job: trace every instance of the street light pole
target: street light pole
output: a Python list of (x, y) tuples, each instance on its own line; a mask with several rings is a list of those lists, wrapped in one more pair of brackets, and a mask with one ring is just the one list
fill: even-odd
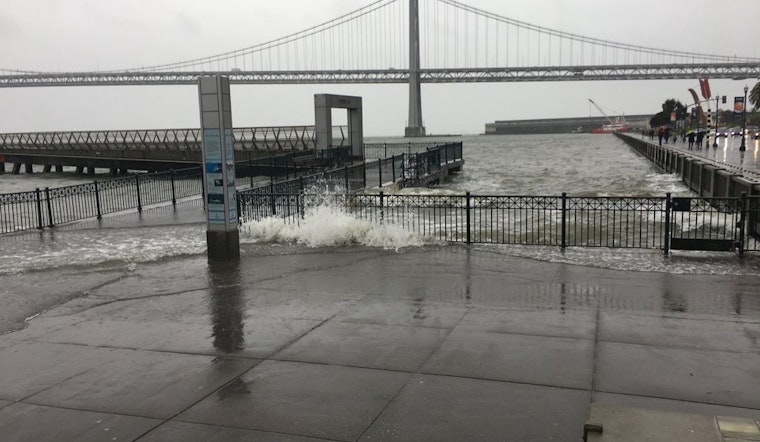
[(745, 142), (746, 134), (746, 119), (747, 99), (748, 87), (749, 86), (745, 85), (744, 90), (743, 116), (742, 135), (741, 143), (739, 149), (741, 151), (746, 151), (746, 140)]
[(720, 96), (718, 95), (715, 97), (716, 101), (716, 106), (715, 123), (714, 121), (715, 129), (715, 136), (714, 140), (713, 147), (716, 148), (718, 147), (718, 143), (717, 143), (719, 131), (718, 126), (719, 128), (719, 100)]

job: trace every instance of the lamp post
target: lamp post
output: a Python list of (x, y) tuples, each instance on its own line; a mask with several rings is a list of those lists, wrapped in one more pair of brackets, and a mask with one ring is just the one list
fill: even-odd
[(747, 97), (748, 89), (749, 89), (747, 85), (745, 85), (744, 90), (743, 116), (742, 133), (741, 143), (738, 151), (746, 151), (746, 140), (745, 142), (746, 134), (746, 119)]
[(713, 148), (717, 148), (718, 146), (717, 139), (718, 141), (719, 129), (719, 102), (720, 96), (716, 94), (715, 100), (716, 98), (716, 104), (715, 123), (714, 121), (715, 129), (715, 136), (713, 144)]

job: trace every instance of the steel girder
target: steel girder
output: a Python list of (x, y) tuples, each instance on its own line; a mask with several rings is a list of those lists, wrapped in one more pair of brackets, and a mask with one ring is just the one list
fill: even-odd
[[(22, 74), (0, 75), (0, 87), (41, 87), (64, 86), (127, 85), (196, 85), (198, 77), (206, 75), (228, 75), (232, 84), (316, 84), (339, 83), (407, 83), (409, 76), (407, 70), (387, 69), (381, 70), (284, 71), (212, 71), (174, 72), (95, 72)], [(689, 79), (701, 77), (743, 79), (760, 77), (760, 63), (732, 63), (710, 64), (648, 65), (566, 66), (499, 68), (422, 69), (420, 73), (421, 81), (427, 83), (519, 82), (532, 81), (579, 81), (624, 80)]]

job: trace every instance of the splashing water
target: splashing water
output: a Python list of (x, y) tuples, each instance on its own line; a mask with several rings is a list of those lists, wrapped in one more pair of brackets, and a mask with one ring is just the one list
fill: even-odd
[(398, 249), (408, 247), (416, 247), (434, 243), (434, 241), (391, 224), (379, 225), (368, 221), (357, 219), (335, 206), (325, 202), (327, 198), (321, 198), (322, 204), (307, 207), (303, 218), (297, 222), (286, 222), (279, 218), (272, 217), (245, 223), (240, 228), (242, 242), (278, 242), (293, 243), (310, 247), (323, 247), (349, 245), (359, 245), (389, 249)]

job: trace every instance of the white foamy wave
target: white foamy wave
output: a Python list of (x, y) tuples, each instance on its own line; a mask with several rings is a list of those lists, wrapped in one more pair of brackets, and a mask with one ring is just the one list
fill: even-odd
[(266, 218), (262, 220), (244, 223), (240, 228), (242, 242), (280, 242), (304, 245), (311, 247), (325, 247), (357, 244), (372, 247), (380, 247), (386, 249), (398, 249), (408, 247), (418, 247), (433, 241), (392, 224), (377, 224), (355, 218), (336, 208), (327, 205), (309, 208), (302, 219), (297, 222), (286, 222), (280, 218)]

